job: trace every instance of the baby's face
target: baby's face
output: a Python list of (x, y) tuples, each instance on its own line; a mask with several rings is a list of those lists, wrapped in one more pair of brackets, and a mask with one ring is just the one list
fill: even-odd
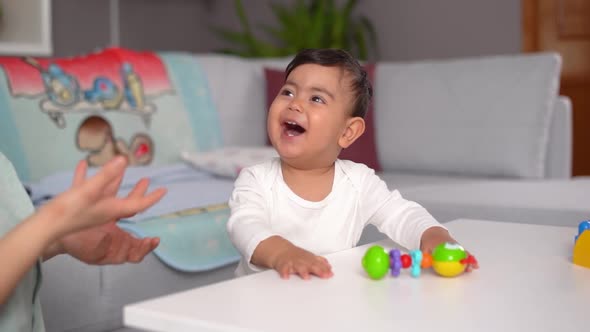
[(338, 140), (343, 134), (346, 128), (347, 120), (351, 118), (352, 91), (350, 86), (351, 82), (350, 77), (341, 68), (323, 66), (312, 64), (304, 64), (294, 69), (287, 78), (286, 82), (274, 100), (270, 107), (267, 124), (269, 136), (271, 142), (283, 160), (292, 161), (310, 168), (329, 165), (336, 159), (340, 151)]

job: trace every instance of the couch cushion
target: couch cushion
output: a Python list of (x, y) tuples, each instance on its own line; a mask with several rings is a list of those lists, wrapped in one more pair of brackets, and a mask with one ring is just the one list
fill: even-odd
[(224, 145), (229, 146), (264, 146), (266, 141), (266, 102), (265, 81), (263, 68), (268, 67), (284, 69), (288, 63), (290, 59), (246, 59), (230, 55), (212, 54), (199, 54), (193, 56), (201, 65), (207, 75), (212, 97), (220, 118)]
[(549, 137), (549, 142), (547, 146), (546, 167), (546, 178), (554, 178), (569, 179), (572, 175), (572, 162), (573, 148), (572, 144), (573, 120), (571, 100), (565, 96), (559, 96), (556, 100), (550, 126)]
[(557, 54), (497, 56), (479, 58), (409, 63), (377, 63), (376, 105), (377, 145), (382, 168), (388, 171), (419, 171), (454, 174), (534, 178), (543, 178), (550, 119), (557, 93), (561, 61)]
[(403, 196), (406, 190), (413, 190), (417, 188), (425, 187), (427, 188), (434, 185), (447, 185), (451, 186), (456, 184), (460, 184), (477, 180), (481, 180), (481, 178), (460, 176), (438, 175), (416, 173), (402, 172), (380, 172), (378, 174), (381, 179), (387, 183), (390, 190), (398, 189)]
[(133, 165), (162, 165), (178, 161), (181, 150), (206, 150), (221, 146), (221, 131), (217, 115), (210, 98), (205, 74), (191, 56), (178, 53), (165, 53), (137, 52), (113, 47), (97, 53), (73, 58), (49, 59), (28, 59), (9, 57), (0, 59), (0, 121), (0, 148), (15, 165), (21, 179), (25, 181), (36, 180), (59, 171), (73, 168), (77, 160), (86, 158), (91, 166), (100, 166), (117, 154), (125, 154)]
[(539, 224), (576, 227), (580, 221), (588, 219), (590, 212), (587, 197), (590, 190), (590, 178), (576, 178), (569, 180), (476, 180), (418, 186), (401, 191), (405, 198), (416, 201), (421, 204), (433, 214), (439, 221), (444, 222), (460, 218), (484, 219)]
[[(366, 126), (364, 134), (360, 137), (349, 147), (341, 152), (339, 158), (353, 161), (358, 163), (362, 163), (375, 170), (380, 171), (381, 167), (377, 156), (374, 127), (374, 110), (373, 103), (371, 103), (365, 117), (365, 122)], [(284, 84), (285, 79), (284, 70), (280, 70), (269, 68), (265, 68), (266, 88), (266, 107), (268, 109)], [(365, 67), (369, 79), (374, 87), (375, 81), (375, 64), (366, 64)]]

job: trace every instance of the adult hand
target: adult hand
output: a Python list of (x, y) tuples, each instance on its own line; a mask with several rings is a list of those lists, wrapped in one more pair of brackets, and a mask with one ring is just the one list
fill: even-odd
[(63, 252), (68, 254), (88, 264), (101, 265), (107, 264), (136, 263), (142, 261), (144, 257), (156, 248), (159, 243), (159, 238), (148, 238), (138, 239), (118, 227), (115, 222), (110, 222), (104, 225), (97, 226), (71, 234), (67, 235), (61, 239), (60, 244)]
[(119, 219), (129, 217), (150, 207), (162, 198), (166, 191), (162, 187), (146, 195), (150, 180), (144, 179), (140, 180), (126, 197), (120, 198), (116, 196), (123, 177), (127, 161), (122, 157), (117, 157), (108, 163), (93, 177), (86, 179), (87, 165), (86, 161), (81, 161), (76, 168), (72, 187), (41, 208), (40, 213), (51, 214), (50, 220), (59, 224), (61, 232), (56, 245), (58, 249), (53, 248), (52, 252), (68, 253), (85, 262), (93, 264), (112, 264), (141, 261), (145, 255), (153, 250), (159, 244), (159, 239), (155, 238), (137, 239), (126, 232), (117, 227), (116, 223)]
[(52, 215), (52, 219), (58, 224), (64, 235), (90, 227), (103, 224), (132, 216), (150, 207), (162, 198), (166, 191), (161, 187), (146, 195), (149, 184), (149, 179), (141, 179), (126, 197), (120, 199), (116, 195), (122, 180), (127, 163), (125, 157), (116, 157), (105, 165), (99, 172), (86, 180), (87, 163), (83, 160), (77, 165), (72, 186), (69, 190), (57, 196), (47, 204), (40, 209), (40, 213), (47, 213)]

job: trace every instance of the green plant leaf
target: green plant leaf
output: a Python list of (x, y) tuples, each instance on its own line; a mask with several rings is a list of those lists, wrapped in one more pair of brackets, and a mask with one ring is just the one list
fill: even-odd
[(281, 29), (265, 24), (261, 24), (263, 25), (259, 25), (259, 28), (267, 34), (269, 35), (278, 41), (281, 41), (285, 39), (285, 35), (283, 30), (279, 30)]
[(363, 16), (359, 18), (360, 25), (361, 24), (362, 25), (364, 30), (368, 33), (370, 47), (377, 57), (378, 57), (379, 52), (377, 38), (377, 34), (375, 29), (373, 25), (370, 20), (366, 17)]
[(357, 4), (357, 0), (349, 0), (345, 5), (343, 8), (341, 16), (342, 15), (347, 21), (350, 19), (352, 11)]
[(348, 0), (341, 6), (337, 6), (337, 1), (331, 0), (296, 0), (287, 5), (283, 4), (269, 3), (271, 9), (277, 20), (277, 25), (266, 25), (258, 26), (262, 32), (269, 36), (274, 41), (270, 43), (255, 37), (241, 0), (234, 0), (235, 10), (240, 21), (241, 31), (237, 32), (218, 28), (214, 29), (215, 33), (228, 42), (235, 45), (236, 49), (224, 49), (223, 52), (252, 57), (266, 57), (291, 55), (305, 48), (336, 48), (345, 49), (355, 56), (361, 58), (368, 58), (369, 50), (376, 51), (376, 35), (374, 27), (366, 17), (353, 15), (354, 10), (359, 2), (358, 0)]
[(293, 16), (288, 8), (282, 5), (271, 3), (270, 5), (273, 12), (277, 18), (281, 26), (286, 27), (292, 26), (297, 23), (293, 21)]
[(242, 0), (235, 0), (234, 2), (237, 15), (243, 28), (246, 35), (252, 35), (250, 26), (245, 10), (241, 1)]
[(368, 53), (367, 49), (367, 45), (365, 37), (365, 31), (363, 25), (359, 23), (355, 25), (353, 29), (354, 31), (354, 39), (356, 47), (357, 50), (356, 55), (359, 60), (367, 60)]
[(308, 48), (321, 48), (323, 40), (322, 34), (328, 22), (328, 18), (326, 16), (326, 6), (327, 4), (325, 0), (317, 0), (312, 2), (310, 9), (310, 12), (312, 16), (311, 22), (308, 39), (309, 37)]
[(242, 46), (246, 46), (250, 43), (249, 39), (244, 33), (231, 31), (223, 28), (213, 28), (214, 32), (227, 42), (239, 44)]
[(296, 30), (297, 23), (296, 19), (292, 12), (286, 7), (281, 5), (275, 4), (271, 4), (271, 8), (277, 17), (280, 25), (279, 29), (280, 33), (276, 34), (281, 38), (281, 43), (284, 45), (297, 42), (298, 37), (297, 28)]
[(217, 50), (217, 52), (222, 54), (238, 56), (248, 58), (248, 57), (252, 57), (251, 55), (245, 52), (231, 49), (224, 48), (224, 49)]

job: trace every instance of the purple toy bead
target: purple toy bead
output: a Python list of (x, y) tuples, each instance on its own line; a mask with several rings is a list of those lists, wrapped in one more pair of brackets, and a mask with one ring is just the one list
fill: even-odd
[(396, 249), (392, 249), (389, 254), (390, 258), (390, 260), (391, 272), (392, 276), (396, 277), (400, 275), (401, 267), (402, 267), (401, 260), (401, 254), (400, 250)]

